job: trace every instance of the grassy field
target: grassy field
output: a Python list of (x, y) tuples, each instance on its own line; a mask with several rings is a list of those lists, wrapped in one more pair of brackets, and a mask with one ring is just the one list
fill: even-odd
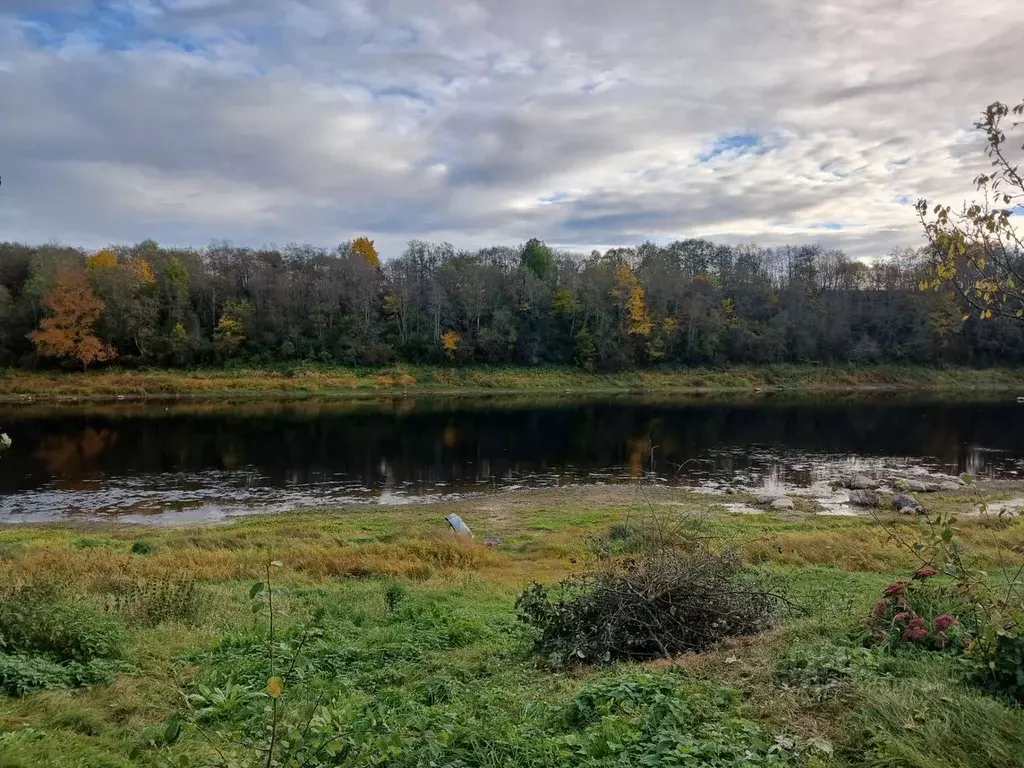
[(83, 397), (89, 398), (199, 396), (203, 397), (276, 396), (345, 396), (390, 393), (424, 393), (467, 394), (529, 392), (693, 392), (754, 390), (830, 391), (858, 389), (909, 390), (1024, 390), (1024, 373), (1013, 369), (930, 368), (910, 366), (844, 366), (784, 365), (763, 367), (660, 369), (603, 374), (558, 367), (490, 367), (452, 368), (403, 366), (381, 369), (298, 366), (272, 369), (136, 370), (104, 369), (86, 373), (28, 372), (7, 369), (0, 377), (0, 399)]
[[(290, 744), (331, 739), (331, 749), (288, 764), (294, 766), (923, 766), (1019, 767), (1024, 756), (1024, 710), (972, 688), (957, 656), (909, 649), (897, 653), (863, 647), (858, 628), (887, 585), (913, 571), (915, 558), (871, 519), (725, 514), (715, 498), (663, 490), (647, 497), (621, 489), (604, 497), (547, 492), (498, 495), (448, 506), (339, 510), (250, 519), (230, 525), (195, 528), (25, 526), (0, 529), (0, 584), (8, 585), (0, 611), (0, 680), (8, 689), (27, 680), (49, 690), (0, 697), (0, 767), (145, 766), (249, 765), (247, 739), (266, 742), (272, 709), (281, 723), (274, 735)], [(554, 671), (537, 663), (528, 631), (516, 619), (515, 596), (533, 581), (551, 582), (595, 563), (595, 546), (614, 526), (666, 519), (687, 519), (697, 532), (739, 546), (751, 568), (779, 577), (803, 611), (786, 612), (768, 634), (728, 641), (717, 649), (664, 661)], [(1024, 565), (1024, 522), (965, 518), (961, 538), (994, 571)], [(10, 653), (20, 631), (68, 652), (62, 669)], [(474, 541), (445, 532), (444, 514), (455, 509), (474, 528)], [(269, 648), (265, 593), (250, 585), (273, 578), (275, 641)], [(934, 498), (935, 509), (967, 509), (976, 499), (968, 491)], [(897, 534), (913, 540), (921, 524), (905, 518), (891, 522)], [(268, 679), (272, 663), (285, 680), (281, 696)]]

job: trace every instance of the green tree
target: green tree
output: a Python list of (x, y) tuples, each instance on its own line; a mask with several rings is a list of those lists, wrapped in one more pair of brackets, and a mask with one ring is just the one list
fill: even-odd
[(248, 338), (248, 331), (253, 311), (253, 304), (248, 299), (229, 298), (226, 304), (214, 332), (214, 344), (217, 351), (222, 357), (229, 358), (235, 355)]
[(546, 244), (535, 238), (529, 240), (524, 246), (522, 252), (522, 264), (541, 280), (549, 280), (555, 273), (555, 262), (553, 254)]
[(976, 177), (975, 184), (982, 196), (982, 200), (966, 203), (957, 212), (948, 205), (937, 204), (932, 209), (926, 199), (919, 200), (916, 208), (930, 247), (931, 279), (922, 281), (922, 289), (939, 289), (946, 285), (952, 285), (968, 306), (968, 315), (976, 314), (985, 320), (997, 315), (1024, 319), (1024, 244), (1014, 219), (1014, 211), (1024, 204), (1024, 181), (1013, 153), (1024, 149), (1006, 136), (1022, 124), (1016, 119), (1007, 127), (1006, 118), (1024, 115), (1024, 102), (1012, 107), (996, 101), (987, 107), (975, 128), (985, 133), (987, 153), (994, 170)]

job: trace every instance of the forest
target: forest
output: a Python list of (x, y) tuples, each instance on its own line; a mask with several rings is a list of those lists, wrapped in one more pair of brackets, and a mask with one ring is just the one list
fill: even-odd
[(329, 250), (302, 244), (266, 250), (215, 244), (204, 249), (165, 248), (152, 241), (94, 251), (58, 245), (0, 244), (0, 365), (25, 369), (153, 366), (174, 367), (315, 363), (378, 366), (392, 363), (574, 365), (584, 370), (611, 371), (650, 366), (797, 363), (1016, 364), (1024, 362), (1024, 325), (1011, 317), (982, 318), (950, 283), (930, 283), (927, 250), (895, 250), (868, 263), (816, 246), (778, 247), (732, 246), (696, 239), (581, 254), (561, 251), (533, 239), (521, 246), (458, 251), (450, 245), (412, 241), (400, 257), (382, 261), (372, 241), (363, 237)]

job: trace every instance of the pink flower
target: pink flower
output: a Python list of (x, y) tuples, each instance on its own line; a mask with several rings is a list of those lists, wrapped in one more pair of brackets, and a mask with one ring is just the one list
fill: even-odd
[(881, 617), (886, 611), (888, 607), (887, 603), (883, 600), (879, 600), (876, 604), (874, 610), (874, 615), (877, 617)]
[(918, 616), (914, 616), (909, 622), (908, 627), (913, 629), (924, 628), (924, 621), (923, 617)]
[(915, 642), (925, 638), (928, 634), (927, 630), (923, 627), (910, 627), (901, 635), (901, 639), (905, 642)]
[(883, 593), (884, 597), (891, 597), (905, 592), (907, 585), (907, 581), (899, 581), (886, 588)]
[(877, 644), (881, 644), (885, 642), (886, 636), (885, 632), (881, 631), (877, 631), (873, 636), (873, 641)]
[(906, 623), (913, 618), (914, 614), (907, 612), (902, 612), (895, 615), (893, 620), (897, 623)]
[(914, 577), (916, 579), (925, 579), (934, 577), (939, 575), (939, 571), (932, 567), (922, 567), (915, 572)]
[(943, 614), (935, 618), (935, 625), (938, 630), (942, 631), (946, 631), (957, 624), (959, 620), (955, 617), (948, 614)]

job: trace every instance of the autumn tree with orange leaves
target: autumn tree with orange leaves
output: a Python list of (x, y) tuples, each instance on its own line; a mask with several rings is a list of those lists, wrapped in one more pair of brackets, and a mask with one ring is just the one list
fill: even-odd
[(40, 328), (29, 335), (40, 355), (47, 357), (77, 359), (86, 370), (90, 363), (112, 359), (117, 354), (112, 346), (103, 343), (94, 333), (104, 309), (104, 303), (97, 298), (82, 269), (66, 268), (58, 272), (55, 285), (42, 299), (42, 304), (48, 315), (40, 322)]

